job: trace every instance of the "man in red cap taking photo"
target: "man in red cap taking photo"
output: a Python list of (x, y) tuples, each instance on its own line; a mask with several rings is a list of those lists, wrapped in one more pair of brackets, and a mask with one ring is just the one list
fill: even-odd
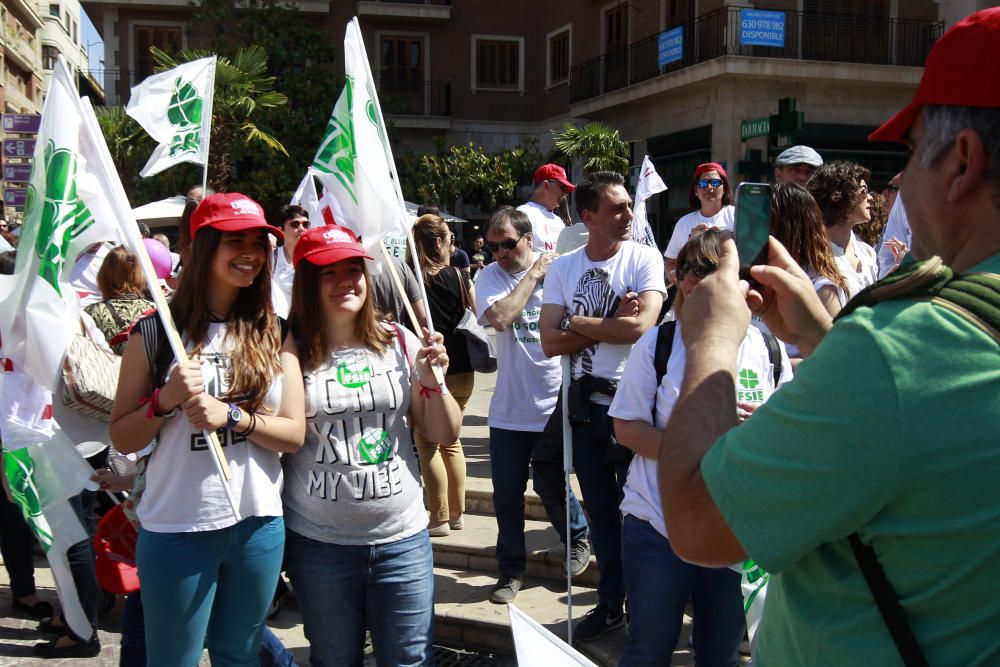
[(555, 252), (556, 244), (559, 234), (566, 224), (561, 217), (553, 212), (569, 194), (576, 188), (567, 178), (564, 167), (554, 164), (548, 163), (540, 166), (534, 173), (534, 191), (529, 201), (516, 208), (527, 215), (532, 224), (532, 249), (540, 253)]
[[(914, 101), (875, 132), (870, 139), (906, 143), (911, 157), (900, 179), (913, 232), (912, 256), (891, 276), (856, 296), (831, 323), (806, 276), (773, 238), (768, 265), (750, 271), (763, 288), (751, 292), (739, 278), (735, 244), (727, 240), (717, 272), (705, 278), (686, 300), (681, 317), (687, 360), (680, 396), (662, 437), (659, 459), (663, 508), (672, 545), (680, 557), (703, 566), (722, 566), (751, 558), (770, 573), (766, 603), (755, 646), (756, 663), (763, 665), (1000, 665), (1000, 610), (993, 567), (1000, 555), (1000, 491), (995, 471), (1000, 468), (1000, 355), (1000, 7), (974, 13), (948, 30), (932, 49)], [(736, 429), (736, 357), (752, 310), (759, 312), (772, 331), (808, 356), (793, 380)]]

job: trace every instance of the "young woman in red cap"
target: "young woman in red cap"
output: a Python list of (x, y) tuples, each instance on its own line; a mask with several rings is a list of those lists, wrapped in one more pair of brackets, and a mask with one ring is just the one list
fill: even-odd
[(695, 210), (683, 216), (677, 221), (664, 254), (667, 279), (671, 281), (671, 272), (675, 269), (678, 254), (696, 228), (713, 227), (734, 231), (734, 208), (732, 204), (732, 192), (725, 169), (719, 163), (709, 162), (698, 165), (694, 173), (689, 193), (689, 205)]
[[(295, 347), (271, 309), (268, 233), (281, 233), (267, 224), (259, 204), (243, 195), (231, 193), (207, 196), (192, 213), (190, 258), (170, 305), (174, 321), (187, 346), (190, 361), (176, 363), (156, 314), (139, 320), (125, 349), (110, 429), (114, 446), (123, 453), (137, 452), (156, 439), (146, 472), (146, 486), (136, 512), (141, 524), (136, 552), (144, 607), (148, 666), (197, 666), (206, 644), (213, 664), (258, 665), (262, 629), (276, 584), (285, 545), (280, 490), (283, 478), (278, 453), (298, 451), (304, 439), (303, 388)], [(229, 486), (242, 520), (236, 520), (202, 432), (216, 430), (232, 474)]]
[(294, 254), (295, 273), (290, 321), (305, 375), (307, 427), (304, 450), (283, 458), (286, 480), (283, 496), (287, 529), (286, 568), (294, 586), (310, 647), (310, 664), (316, 667), (361, 667), (366, 627), (370, 630), (377, 664), (400, 667), (432, 664), (433, 563), (412, 432), (416, 428), (439, 441), (456, 439), (460, 423), (459, 408), (449, 392), (433, 378), (432, 364), (445, 370), (449, 361), (440, 334), (435, 333), (426, 346), (408, 329), (382, 321), (375, 309), (365, 259), (371, 259), (348, 229), (332, 225), (307, 231), (298, 241)]

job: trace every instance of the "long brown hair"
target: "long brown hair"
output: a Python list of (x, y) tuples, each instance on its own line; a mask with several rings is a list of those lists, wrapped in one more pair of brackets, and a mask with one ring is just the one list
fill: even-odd
[(97, 283), (104, 300), (109, 300), (125, 295), (141, 294), (146, 287), (146, 281), (136, 256), (129, 253), (124, 247), (118, 246), (108, 252), (97, 274)]
[[(289, 319), (291, 329), (296, 339), (301, 367), (306, 372), (314, 371), (326, 361), (332, 351), (324, 336), (323, 316), (316, 312), (321, 301), (320, 292), (320, 275), (324, 267), (313, 264), (307, 260), (300, 260), (296, 266), (292, 290), (292, 301)], [(361, 258), (342, 261), (359, 261), (363, 268), (366, 287), (366, 296), (361, 309), (354, 319), (354, 333), (363, 346), (380, 354), (385, 352), (394, 334), (383, 325), (373, 299), (373, 285), (367, 267)]]
[[(449, 265), (449, 258), (439, 259), (442, 251), (437, 245), (437, 239), (446, 239), (452, 234), (444, 219), (437, 215), (427, 214), (417, 218), (412, 230), (417, 255), (421, 268), (425, 275), (432, 275)], [(411, 248), (407, 247), (407, 261), (412, 264)]]
[[(232, 343), (232, 377), (227, 398), (243, 398), (243, 406), (253, 411), (260, 407), (275, 375), (281, 372), (279, 353), (281, 345), (280, 328), (271, 304), (271, 266), (265, 255), (263, 267), (249, 287), (241, 289), (226, 315), (226, 340)], [(181, 274), (179, 283), (170, 304), (170, 309), (178, 330), (194, 343), (193, 355), (199, 353), (213, 318), (205, 297), (211, 283), (215, 279), (212, 274), (213, 259), (224, 233), (212, 227), (202, 227), (189, 245), (191, 262)]]
[(807, 189), (796, 183), (777, 184), (773, 191), (772, 201), (771, 234), (784, 245), (793, 259), (806, 271), (810, 271), (829, 280), (846, 291), (847, 285), (836, 265), (821, 211), (817, 203)]

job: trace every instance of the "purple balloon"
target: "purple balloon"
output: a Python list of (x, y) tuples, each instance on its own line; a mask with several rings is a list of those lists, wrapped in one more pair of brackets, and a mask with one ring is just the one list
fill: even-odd
[(169, 250), (161, 243), (154, 239), (144, 237), (143, 242), (145, 246), (156, 274), (158, 278), (163, 279), (169, 278), (172, 272), (173, 261)]

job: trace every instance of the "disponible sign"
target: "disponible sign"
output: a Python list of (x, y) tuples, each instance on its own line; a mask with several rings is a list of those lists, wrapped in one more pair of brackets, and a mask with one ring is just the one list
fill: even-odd
[(679, 26), (670, 30), (660, 33), (658, 39), (658, 63), (661, 67), (673, 62), (680, 61), (683, 57), (683, 26)]
[(740, 44), (745, 45), (750, 45), (776, 47), (785, 47), (785, 13), (778, 11), (769, 11), (749, 9), (742, 9), (740, 13)]

